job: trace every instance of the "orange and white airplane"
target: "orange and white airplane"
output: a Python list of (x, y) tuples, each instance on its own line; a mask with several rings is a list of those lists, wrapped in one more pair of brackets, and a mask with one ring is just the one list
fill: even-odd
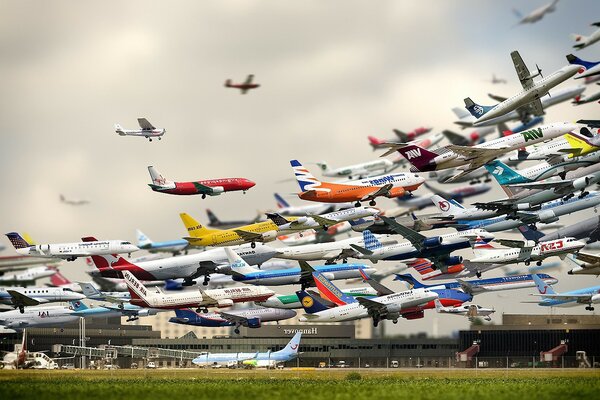
[(294, 171), (296, 179), (302, 192), (298, 194), (298, 197), (304, 200), (328, 203), (351, 202), (356, 202), (356, 207), (360, 206), (360, 202), (365, 201), (369, 201), (369, 205), (376, 206), (375, 198), (383, 196), (389, 198), (400, 197), (417, 189), (420, 185), (424, 183), (425, 179), (415, 174), (401, 173), (387, 174), (369, 178), (341, 183), (322, 182), (315, 178), (298, 160), (291, 160), (290, 163)]

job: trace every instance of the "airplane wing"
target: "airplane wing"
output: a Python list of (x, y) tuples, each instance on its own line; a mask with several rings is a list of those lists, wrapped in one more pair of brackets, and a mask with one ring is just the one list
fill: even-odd
[(504, 186), (517, 187), (528, 189), (542, 189), (540, 190), (554, 189), (555, 192), (559, 193), (560, 191), (573, 186), (573, 180), (554, 180), (556, 181), (540, 182), (521, 183), (515, 184), (507, 184)]
[(578, 260), (592, 264), (595, 264), (600, 262), (600, 255), (598, 255), (587, 253), (580, 252), (574, 254), (575, 256)]
[(245, 80), (244, 85), (251, 85), (253, 80), (254, 75), (250, 74), (249, 76), (248, 74), (246, 81)]
[(139, 125), (142, 129), (143, 130), (152, 130), (157, 129), (145, 118), (138, 118), (138, 121)]
[(426, 237), (417, 232), (402, 225), (398, 223), (393, 219), (383, 216), (379, 217), (394, 231), (402, 236), (406, 239), (410, 241), (415, 248), (420, 251), (422, 248), (422, 243), (426, 238)]
[(490, 161), (496, 159), (500, 155), (506, 153), (506, 148), (494, 148), (496, 149), (479, 148), (467, 146), (460, 146), (451, 144), (447, 146), (448, 149), (461, 156), (469, 160), (473, 160), (477, 161), (482, 160), (486, 160), (479, 163), (478, 167)]
[(300, 281), (299, 283), (303, 286), (301, 287), (315, 286), (315, 282), (313, 276), (313, 272), (315, 272), (315, 269), (309, 264), (305, 261), (299, 261), (299, 265), (301, 270), (300, 277)]
[(193, 182), (193, 184), (198, 193), (203, 194), (212, 194), (213, 192), (213, 188), (205, 185), (203, 185), (198, 182)]
[(442, 133), (448, 140), (451, 144), (459, 145), (462, 146), (466, 146), (470, 145), (471, 142), (465, 137), (464, 136), (454, 132), (447, 130), (443, 130)]
[(504, 101), (508, 99), (505, 97), (499, 96), (489, 93), (488, 92), (488, 96), (492, 99), (499, 102), (503, 102)]
[(380, 320), (382, 315), (386, 315), (388, 310), (386, 305), (376, 301), (368, 299), (364, 297), (357, 297), (356, 299), (360, 305), (366, 308), (368, 313), (372, 318), (376, 320)]
[(563, 294), (558, 293), (554, 294), (533, 294), (533, 296), (538, 296), (546, 298), (561, 300), (570, 301), (575, 301), (579, 303), (586, 303), (590, 302), (591, 298), (594, 294), (589, 293), (585, 294), (569, 294), (567, 293)]
[(387, 184), (383, 186), (366, 195), (362, 198), (361, 197), (361, 201), (370, 200), (375, 198), (379, 196), (384, 196), (390, 193), (388, 192), (393, 188), (393, 184)]
[(260, 234), (243, 230), (238, 229), (233, 231), (240, 236), (243, 240), (251, 242), (252, 241), (260, 241), (264, 240), (262, 234)]
[(309, 217), (314, 219), (319, 225), (324, 226), (331, 226), (336, 224), (340, 222), (331, 219), (325, 218), (321, 216), (317, 215), (306, 215)]
[(500, 244), (504, 246), (515, 248), (527, 248), (531, 246), (526, 246), (525, 242), (521, 240), (501, 239), (497, 239), (496, 241)]
[(12, 290), (7, 290), (8, 294), (11, 296), (11, 300), (14, 306), (21, 308), (22, 307), (39, 305), (40, 303), (39, 301), (25, 295), (19, 292)]
[(369, 277), (366, 281), (377, 293), (379, 297), (380, 296), (389, 295), (394, 293), (394, 291), (388, 288), (384, 285)]
[(539, 215), (535, 213), (530, 212), (526, 212), (518, 211), (520, 212), (516, 212), (516, 215), (522, 223), (527, 224), (537, 222), (539, 221)]
[(515, 67), (516, 72), (523, 88), (526, 90), (532, 87), (534, 83), (532, 78), (530, 76), (530, 72), (521, 57), (518, 51), (512, 51), (511, 56), (512, 60)]
[(541, 116), (545, 114), (540, 98), (537, 99), (532, 101), (533, 102), (528, 103), (530, 113), (536, 116)]
[(224, 312), (219, 313), (221, 317), (229, 322), (233, 323), (236, 325), (243, 326), (247, 326), (248, 324), (248, 319), (245, 317)]

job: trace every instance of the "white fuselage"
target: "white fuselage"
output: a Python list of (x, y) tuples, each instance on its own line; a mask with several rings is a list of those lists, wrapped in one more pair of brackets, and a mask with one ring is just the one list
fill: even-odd
[(487, 249), (480, 252), (480, 255), (469, 261), (473, 262), (505, 264), (527, 261), (539, 261), (549, 257), (572, 253), (576, 252), (585, 246), (585, 242), (577, 240), (573, 238), (563, 238), (556, 240), (541, 242), (533, 247), (502, 249)]
[(51, 267), (44, 266), (42, 267), (38, 267), (30, 268), (25, 271), (17, 273), (7, 274), (0, 276), (0, 285), (4, 282), (28, 282), (33, 281), (54, 275), (57, 271), (56, 269)]
[(67, 288), (62, 288), (58, 287), (54, 288), (48, 287), (32, 287), (28, 288), (22, 287), (6, 287), (4, 288), (0, 288), (0, 303), (5, 304), (13, 304), (11, 295), (6, 291), (11, 290), (20, 293), (41, 303), (58, 302), (80, 300), (85, 299), (85, 295), (73, 291)]
[(140, 249), (129, 242), (117, 240), (104, 240), (102, 241), (81, 242), (75, 243), (51, 244), (42, 244), (16, 249), (19, 254), (28, 256), (69, 259), (74, 259), (78, 257), (86, 257), (94, 255), (105, 255), (112, 254), (131, 253)]
[(17, 331), (25, 328), (34, 327), (52, 326), (61, 327), (66, 324), (73, 323), (79, 320), (80, 316), (74, 313), (71, 308), (62, 306), (44, 306), (40, 307), (26, 307), (23, 314), (18, 310), (7, 311), (0, 313), (0, 326)]
[(543, 78), (536, 82), (529, 88), (525, 89), (513, 96), (500, 103), (479, 118), (472, 126), (478, 126), (482, 123), (506, 114), (522, 106), (547, 95), (549, 90), (575, 75), (581, 67), (578, 65), (568, 65)]
[(115, 131), (121, 136), (139, 136), (147, 138), (154, 137), (161, 137), (166, 133), (166, 129), (151, 129), (147, 130), (143, 129), (139, 129), (131, 130), (127, 129), (117, 128)]
[(575, 47), (579, 50), (580, 50), (589, 46), (595, 43), (600, 40), (600, 29), (599, 29), (595, 31), (590, 35), (584, 38), (581, 34), (576, 36), (580, 39), (576, 39), (576, 43)]
[(323, 163), (319, 164), (322, 169), (322, 175), (329, 177), (345, 177), (362, 176), (378, 172), (382, 172), (384, 173), (390, 170), (394, 167), (394, 163), (388, 159), (382, 158), (382, 159), (361, 163), (333, 169), (327, 168), (327, 164)]
[(315, 204), (309, 204), (301, 206), (296, 206), (282, 207), (277, 211), (280, 215), (289, 216), (321, 215), (321, 214), (338, 210), (345, 208), (354, 207), (353, 203), (319, 203)]
[[(320, 215), (320, 217), (336, 222), (330, 226), (332, 226), (336, 223), (343, 222), (376, 215), (381, 211), (371, 207), (353, 207), (346, 209)], [(322, 225), (315, 219), (309, 216), (304, 217), (300, 217), (296, 220), (283, 225), (278, 226), (278, 232), (284, 232), (297, 231), (318, 228), (322, 228), (327, 226)]]
[(479, 305), (469, 304), (469, 305), (465, 304), (460, 306), (454, 307), (443, 307), (436, 309), (439, 313), (443, 313), (455, 315), (465, 316), (471, 318), (479, 316), (487, 317), (492, 314), (495, 313), (495, 309), (485, 308)]
[[(428, 289), (415, 289), (370, 299), (371, 300), (386, 305), (389, 311), (388, 319), (397, 320), (403, 310), (423, 305), (438, 298), (438, 294)], [(355, 320), (369, 317), (368, 310), (357, 302), (321, 311), (313, 314), (306, 314), (298, 320), (302, 322), (309, 322), (313, 323), (320, 322), (339, 322)]]

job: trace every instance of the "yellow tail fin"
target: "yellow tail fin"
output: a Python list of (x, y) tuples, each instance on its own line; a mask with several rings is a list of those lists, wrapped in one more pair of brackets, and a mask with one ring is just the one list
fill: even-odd
[(188, 232), (189, 236), (194, 238), (198, 238), (211, 233), (217, 232), (220, 230), (209, 229), (203, 226), (196, 220), (192, 217), (186, 213), (180, 213), (180, 217)]

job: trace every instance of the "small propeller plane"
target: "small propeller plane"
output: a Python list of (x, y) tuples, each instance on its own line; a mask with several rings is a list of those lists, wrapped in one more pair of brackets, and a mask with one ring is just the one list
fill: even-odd
[(166, 129), (162, 128), (156, 128), (145, 118), (138, 118), (138, 123), (141, 129), (136, 129), (132, 130), (124, 129), (118, 124), (115, 125), (115, 131), (121, 136), (141, 136), (147, 138), (151, 142), (153, 137), (158, 137), (159, 141), (166, 132)]
[(230, 88), (235, 88), (240, 89), (241, 93), (242, 94), (246, 94), (249, 90), (258, 88), (260, 85), (253, 82), (254, 75), (250, 74), (243, 83), (235, 84), (237, 83), (232, 83), (232, 79), (227, 79), (225, 83), (225, 87)]

